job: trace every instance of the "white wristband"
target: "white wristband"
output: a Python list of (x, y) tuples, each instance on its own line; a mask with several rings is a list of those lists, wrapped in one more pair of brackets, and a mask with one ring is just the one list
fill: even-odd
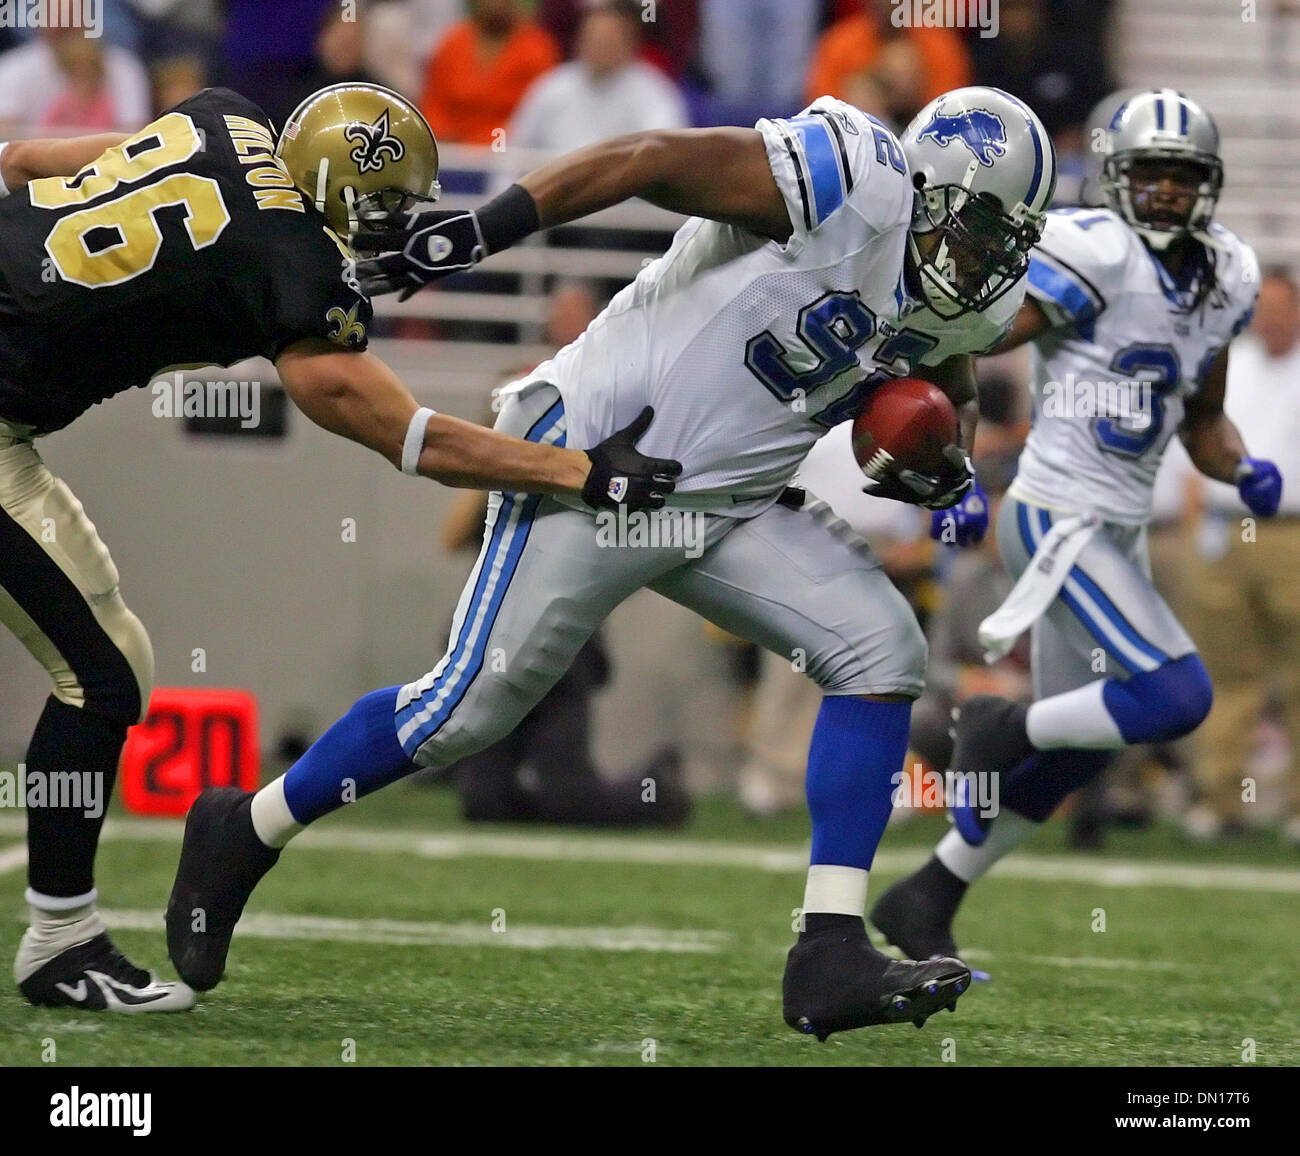
[[(0, 198), (6, 197), (11, 193), (3, 178), (2, 172), (0, 172)], [(1, 155), (7, 146), (8, 142), (0, 142), (0, 153)]]
[(424, 445), (425, 433), (429, 419), (436, 414), (435, 410), (422, 406), (413, 416), (408, 427), (403, 445), (401, 468), (403, 473), (414, 476), (418, 474), (419, 459)]

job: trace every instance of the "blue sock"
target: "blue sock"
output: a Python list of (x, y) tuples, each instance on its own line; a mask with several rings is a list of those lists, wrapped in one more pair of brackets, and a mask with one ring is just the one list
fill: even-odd
[(999, 802), (1001, 806), (1035, 822), (1045, 822), (1068, 795), (1090, 782), (1103, 772), (1117, 754), (1112, 750), (1058, 748), (1035, 753), (1004, 777)]
[(812, 736), (805, 787), (813, 830), (811, 863), (869, 869), (890, 815), (897, 774), (901, 771), (907, 748), (912, 702), (873, 702), (854, 697), (832, 696), (824, 697)]
[(398, 685), (366, 694), (340, 719), (332, 725), (286, 773), (284, 788), (286, 801), (295, 820), (305, 826), (348, 802), (366, 795), (416, 770), (398, 741), (395, 714)]

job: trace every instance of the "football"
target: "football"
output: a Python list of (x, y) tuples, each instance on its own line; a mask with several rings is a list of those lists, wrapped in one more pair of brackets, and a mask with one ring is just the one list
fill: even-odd
[(958, 419), (956, 410), (945, 394), (936, 385), (914, 378), (886, 380), (870, 394), (853, 422), (852, 445), (855, 458), (867, 477), (877, 481), (892, 472), (903, 469), (926, 473), (938, 471), (944, 466), (943, 448), (958, 441)]

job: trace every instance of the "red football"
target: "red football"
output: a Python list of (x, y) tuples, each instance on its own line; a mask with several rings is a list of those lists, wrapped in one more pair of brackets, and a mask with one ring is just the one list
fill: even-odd
[(852, 444), (855, 457), (867, 477), (876, 480), (901, 468), (933, 473), (944, 466), (942, 448), (958, 440), (958, 418), (955, 408), (945, 394), (935, 385), (915, 378), (902, 378), (883, 382), (866, 399), (852, 426)]

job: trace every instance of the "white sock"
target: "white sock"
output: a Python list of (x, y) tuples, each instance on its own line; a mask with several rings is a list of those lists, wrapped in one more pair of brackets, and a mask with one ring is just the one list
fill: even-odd
[(25, 892), (24, 898), (31, 908), (47, 914), (52, 914), (61, 918), (65, 914), (93, 907), (98, 897), (97, 888), (92, 888), (89, 892), (73, 897), (52, 897), (39, 893), (28, 887)]
[(29, 926), (22, 938), (14, 965), (14, 982), (22, 982), (63, 951), (94, 938), (106, 931), (102, 919), (95, 907), (93, 890), (87, 903), (87, 896), (77, 897), (78, 906), (51, 910), (43, 904), (61, 902), (58, 898), (42, 896), (29, 888), (27, 894), (29, 905)]
[(1103, 701), (1104, 680), (1096, 680), (1076, 689), (1036, 701), (1029, 707), (1026, 722), (1029, 739), (1036, 748), (1043, 750), (1063, 748), (1080, 749), (1118, 749), (1126, 745), (1117, 725)]
[(282, 775), (259, 790), (251, 803), (251, 817), (255, 833), (260, 841), (269, 848), (281, 849), (297, 834), (305, 828), (294, 819), (288, 807), (284, 789), (285, 776)]
[(935, 855), (948, 870), (967, 883), (972, 883), (986, 872), (1007, 853), (1030, 839), (1040, 825), (1015, 812), (1003, 809), (993, 820), (981, 845), (973, 846), (965, 841), (955, 827), (942, 838), (935, 851)]
[(850, 915), (860, 917), (864, 916), (869, 874), (866, 870), (844, 866), (815, 864), (809, 867), (803, 905), (804, 914), (817, 913)]
[[(67, 939), (74, 934), (83, 942), (104, 931), (102, 920), (93, 902), (83, 901), (79, 907), (51, 910), (35, 903), (29, 903), (29, 932), (36, 942), (53, 942)], [(44, 903), (48, 897), (35, 896)]]

